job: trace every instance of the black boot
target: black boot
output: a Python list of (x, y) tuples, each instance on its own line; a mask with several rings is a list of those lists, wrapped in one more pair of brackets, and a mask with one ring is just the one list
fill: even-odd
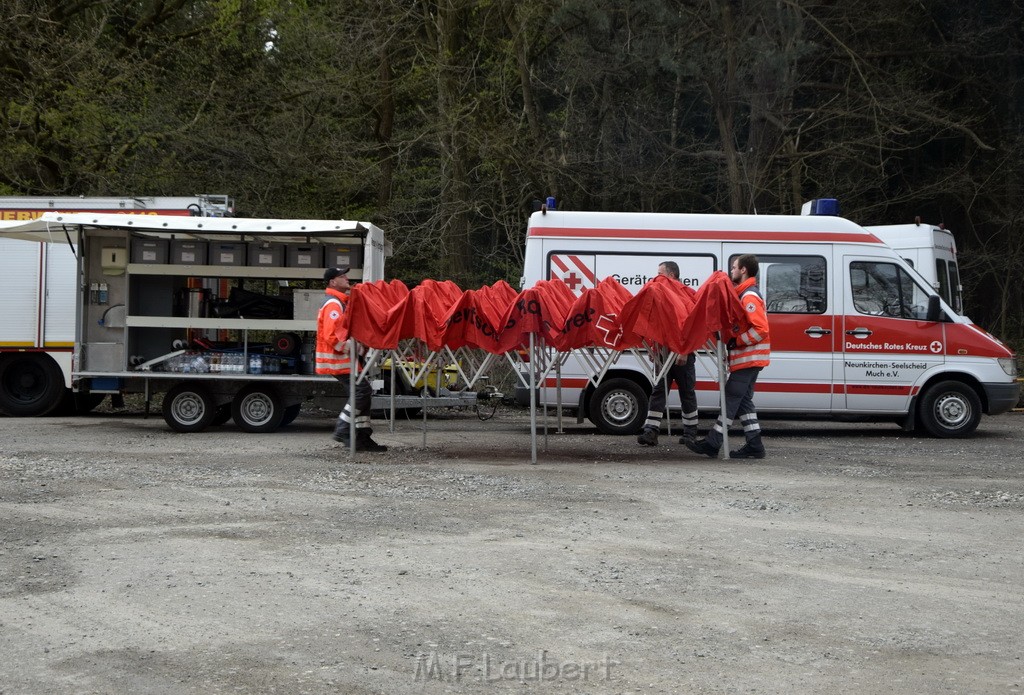
[(766, 451), (761, 441), (760, 434), (750, 439), (740, 448), (736, 450), (730, 451), (730, 459), (741, 459), (745, 458), (756, 459), (763, 459), (766, 455)]
[(647, 446), (657, 446), (658, 442), (658, 432), (655, 428), (645, 427), (639, 435), (638, 434), (637, 440), (640, 445)]
[(684, 438), (682, 442), (686, 447), (695, 453), (705, 455), (709, 457), (714, 458), (718, 456), (718, 448), (713, 446), (704, 439), (700, 439), (688, 440)]
[(686, 445), (688, 441), (692, 442), (696, 440), (697, 436), (697, 428), (692, 426), (684, 426), (683, 429), (682, 435), (679, 441), (680, 444)]
[(376, 442), (371, 437), (373, 431), (366, 428), (357, 429), (356, 450), (367, 452), (386, 452), (389, 448)]
[(336, 426), (332, 435), (333, 440), (348, 446), (350, 442), (350, 424), (340, 418), (336, 422)]

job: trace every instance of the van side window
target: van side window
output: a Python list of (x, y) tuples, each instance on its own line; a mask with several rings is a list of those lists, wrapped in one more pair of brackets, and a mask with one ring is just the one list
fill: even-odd
[(963, 310), (960, 288), (960, 282), (958, 268), (956, 262), (949, 262), (950, 291), (952, 300), (951, 306), (956, 313), (961, 314)]
[(764, 297), (768, 313), (811, 314), (823, 314), (827, 308), (826, 281), (826, 263), (824, 258), (819, 256), (791, 256), (759, 255), (759, 275), (758, 286)]
[(859, 314), (923, 320), (927, 314), (928, 293), (922, 288), (901, 268), (893, 263), (859, 261), (850, 263), (850, 279), (854, 308)]
[(938, 292), (944, 301), (951, 306), (953, 305), (951, 298), (947, 267), (946, 261), (942, 259), (936, 259), (936, 275), (939, 285)]

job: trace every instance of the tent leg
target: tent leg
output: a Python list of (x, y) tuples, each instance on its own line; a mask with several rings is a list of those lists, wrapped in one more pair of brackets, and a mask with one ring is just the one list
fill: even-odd
[[(548, 444), (549, 426), (548, 411), (545, 405), (540, 412), (540, 417), (543, 423), (543, 449), (546, 454), (548, 450)], [(547, 356), (544, 342), (542, 338), (536, 348), (539, 356), (543, 352), (545, 360)], [(542, 378), (542, 383), (546, 378), (548, 369), (545, 361), (543, 368), (545, 374)]]
[(722, 459), (727, 459), (729, 455), (729, 430), (727, 412), (726, 390), (725, 386), (726, 382), (726, 354), (720, 334), (717, 342), (716, 349), (718, 359), (720, 392), (720, 405), (721, 419), (723, 428)]
[(556, 387), (557, 409), (557, 434), (564, 434), (562, 415), (563, 417), (562, 393), (561, 389), (562, 385), (561, 378), (561, 362), (560, 355), (558, 355), (556, 363)]
[(349, 343), (350, 368), (349, 379), (349, 390), (347, 406), (348, 406), (350, 415), (349, 428), (349, 453), (350, 457), (354, 457), (356, 453), (356, 419), (355, 400), (356, 384), (359, 374), (358, 345), (354, 338), (350, 338)]
[(535, 338), (532, 332), (529, 336), (530, 374), (530, 411), (531, 433), (531, 464), (537, 464), (537, 411), (536, 404), (537, 396), (536, 369)]
[(397, 380), (396, 379), (396, 371), (397, 361), (395, 352), (392, 350), (391, 357), (390, 384), (390, 416), (389, 431), (393, 434), (395, 431), (396, 407), (395, 401)]
[[(670, 385), (667, 376), (667, 369), (666, 371), (666, 377), (663, 384), (665, 400), (665, 410), (664, 414), (667, 421), (667, 434), (670, 439), (672, 436), (671, 413), (671, 409), (669, 406), (669, 399), (671, 392)], [(668, 359), (673, 359), (673, 353), (668, 353)]]
[(427, 382), (429, 371), (429, 367), (432, 358), (428, 358), (423, 368), (423, 380), (424, 386), (421, 393), (422, 403), (423, 403), (421, 411), (422, 415), (422, 445), (425, 449), (427, 445)]

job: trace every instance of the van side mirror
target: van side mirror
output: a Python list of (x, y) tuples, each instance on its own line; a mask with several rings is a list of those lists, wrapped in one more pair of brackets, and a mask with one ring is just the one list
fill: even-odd
[(940, 303), (940, 299), (938, 295), (929, 295), (926, 316), (926, 321), (932, 322), (936, 322), (940, 321), (942, 313)]

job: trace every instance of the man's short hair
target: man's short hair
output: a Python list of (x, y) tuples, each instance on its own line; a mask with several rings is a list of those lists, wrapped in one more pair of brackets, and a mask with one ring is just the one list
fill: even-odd
[(658, 265), (664, 266), (667, 275), (675, 279), (679, 279), (680, 275), (680, 270), (678, 264), (674, 261), (663, 261)]
[(757, 277), (759, 266), (758, 258), (752, 254), (743, 254), (736, 258), (737, 266), (742, 269), (746, 268), (748, 277)]

